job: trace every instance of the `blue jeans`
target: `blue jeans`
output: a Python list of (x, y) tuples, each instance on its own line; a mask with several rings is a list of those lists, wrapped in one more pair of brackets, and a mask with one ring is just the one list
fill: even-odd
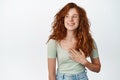
[(56, 79), (57, 80), (88, 80), (87, 74), (86, 73), (88, 72), (85, 71), (83, 72), (78, 73), (76, 74), (66, 74), (57, 72)]

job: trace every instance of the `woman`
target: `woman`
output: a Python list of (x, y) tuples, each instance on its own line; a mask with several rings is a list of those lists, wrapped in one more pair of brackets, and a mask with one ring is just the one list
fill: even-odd
[[(48, 40), (47, 47), (48, 60), (48, 64), (49, 80), (88, 80), (88, 78), (86, 72), (86, 68), (94, 72), (99, 72), (101, 67), (101, 66), (98, 53), (97, 51), (97, 47), (90, 33), (90, 27), (85, 10), (74, 3), (69, 3), (63, 7), (55, 16), (55, 17), (52, 28), (52, 33), (49, 38)], [(89, 61), (85, 58), (90, 57), (91, 61)], [(56, 60), (57, 62), (57, 72), (56, 69)]]

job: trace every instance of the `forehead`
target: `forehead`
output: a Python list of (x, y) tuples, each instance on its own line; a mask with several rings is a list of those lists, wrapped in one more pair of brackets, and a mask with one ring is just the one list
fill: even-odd
[(74, 8), (73, 8), (69, 9), (70, 10), (66, 13), (69, 14), (78, 14), (77, 10)]

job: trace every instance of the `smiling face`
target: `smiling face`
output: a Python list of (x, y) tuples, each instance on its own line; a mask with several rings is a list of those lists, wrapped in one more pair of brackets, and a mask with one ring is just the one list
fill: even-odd
[(71, 8), (65, 16), (64, 21), (65, 28), (70, 31), (73, 31), (78, 28), (79, 24), (79, 15), (75, 8)]

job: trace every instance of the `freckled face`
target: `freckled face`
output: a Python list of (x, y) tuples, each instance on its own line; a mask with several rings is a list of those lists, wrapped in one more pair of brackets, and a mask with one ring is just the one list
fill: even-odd
[(64, 22), (65, 28), (68, 30), (72, 31), (78, 28), (79, 22), (79, 15), (75, 8), (71, 8), (68, 12), (66, 16), (65, 14)]

